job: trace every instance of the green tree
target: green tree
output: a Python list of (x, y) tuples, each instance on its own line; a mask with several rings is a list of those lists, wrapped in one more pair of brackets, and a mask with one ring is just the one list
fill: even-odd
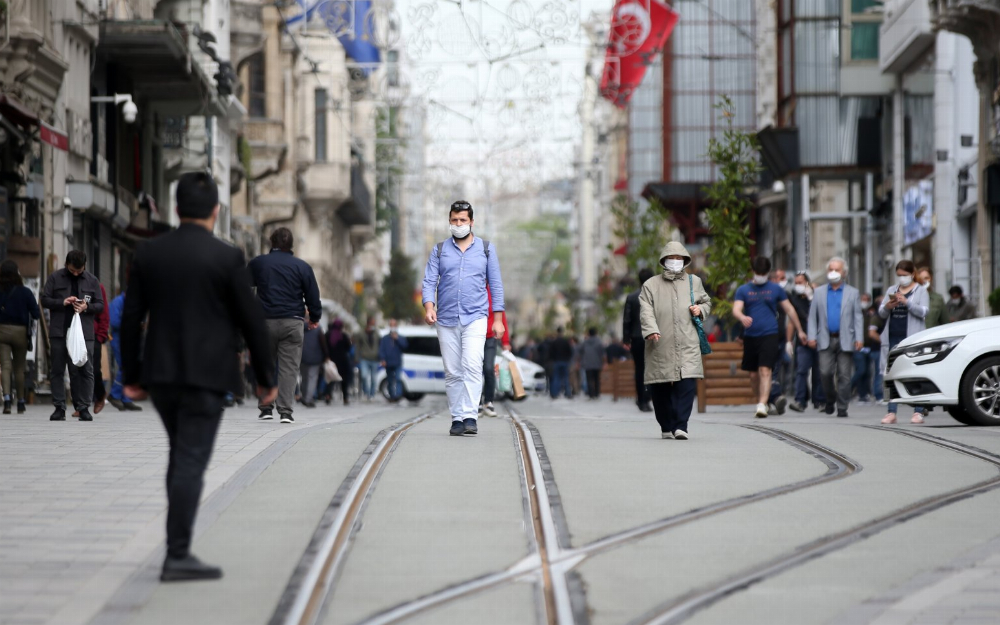
[(383, 315), (387, 319), (394, 318), (403, 321), (418, 322), (422, 315), (421, 307), (414, 301), (414, 285), (417, 279), (417, 273), (409, 257), (397, 249), (393, 249), (391, 255), (389, 266), (389, 273), (383, 281), (382, 292), (379, 298), (379, 305)]
[(398, 129), (400, 110), (397, 106), (386, 109), (378, 109), (376, 116), (377, 141), (376, 156), (377, 179), (375, 193), (375, 226), (376, 234), (381, 234), (389, 230), (398, 212), (397, 200), (402, 181), (403, 170), (401, 157), (405, 144), (400, 138)]
[(755, 184), (760, 167), (758, 155), (759, 145), (756, 135), (734, 128), (734, 107), (730, 98), (724, 95), (714, 107), (720, 111), (725, 128), (721, 139), (713, 137), (709, 142), (707, 155), (720, 172), (716, 182), (704, 189), (712, 205), (706, 212), (712, 242), (707, 254), (706, 278), (713, 294), (713, 313), (722, 318), (730, 318), (732, 310), (730, 294), (737, 286), (748, 279), (751, 269), (750, 249), (755, 242), (751, 239), (747, 216), (753, 205), (747, 194), (747, 187)]

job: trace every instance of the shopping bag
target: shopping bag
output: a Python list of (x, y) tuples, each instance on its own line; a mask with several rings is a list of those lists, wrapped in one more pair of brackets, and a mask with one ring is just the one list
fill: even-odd
[(327, 383), (341, 382), (343, 378), (334, 362), (327, 360), (324, 365), (324, 376)]
[(498, 392), (502, 395), (510, 394), (513, 390), (512, 380), (509, 361), (504, 359), (499, 366)]
[(74, 314), (66, 339), (67, 348), (72, 364), (77, 367), (83, 367), (88, 361), (87, 346), (83, 331), (82, 324), (79, 313)]
[(508, 359), (508, 366), (512, 384), (514, 399), (520, 399), (526, 397), (522, 377), (518, 368), (516, 360), (510, 359)]

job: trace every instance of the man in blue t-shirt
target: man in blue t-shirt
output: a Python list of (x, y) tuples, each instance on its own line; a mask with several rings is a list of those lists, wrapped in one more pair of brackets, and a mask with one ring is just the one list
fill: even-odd
[(738, 288), (735, 295), (733, 315), (744, 327), (744, 350), (742, 369), (750, 372), (751, 386), (759, 398), (755, 414), (756, 418), (766, 418), (768, 414), (768, 400), (771, 390), (772, 368), (778, 357), (780, 348), (778, 320), (779, 305), (794, 325), (800, 339), (804, 343), (807, 337), (784, 289), (779, 285), (768, 280), (772, 262), (767, 257), (759, 256), (752, 262), (753, 281)]

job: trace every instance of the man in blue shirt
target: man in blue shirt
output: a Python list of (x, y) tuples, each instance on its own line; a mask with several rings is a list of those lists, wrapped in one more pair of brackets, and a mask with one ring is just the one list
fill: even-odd
[(766, 418), (768, 414), (768, 401), (771, 391), (772, 368), (778, 357), (780, 346), (778, 320), (779, 305), (794, 325), (801, 341), (806, 342), (806, 335), (784, 289), (777, 284), (769, 281), (771, 262), (767, 257), (759, 256), (752, 262), (753, 281), (738, 288), (735, 295), (733, 315), (744, 327), (744, 350), (742, 369), (750, 372), (751, 386), (759, 398), (755, 414), (756, 418)]
[(108, 401), (120, 411), (141, 411), (142, 409), (124, 394), (124, 389), (122, 383), (122, 363), (120, 334), (126, 294), (123, 290), (111, 303), (109, 309), (109, 321), (111, 333), (111, 344), (113, 357), (116, 365), (116, 371)]
[(398, 321), (392, 318), (389, 322), (389, 333), (381, 338), (378, 348), (378, 356), (380, 363), (386, 370), (387, 389), (389, 394), (389, 400), (393, 402), (398, 401), (401, 395), (399, 376), (400, 368), (402, 367), (403, 351), (408, 348), (408, 342), (406, 338), (398, 334)]
[[(477, 434), (478, 403), (482, 392), (484, 351), (490, 302), (487, 293), (487, 283), (492, 295), (492, 310), (499, 313), (505, 311), (504, 292), (497, 253), (488, 242), (472, 234), (473, 208), (467, 201), (457, 201), (451, 205), (449, 218), (451, 237), (433, 248), (425, 269), (422, 292), (426, 324), (436, 325), (445, 371), (445, 386), (452, 418), (450, 434), (456, 436)], [(502, 315), (496, 315), (492, 331), (493, 337), (500, 338), (504, 333)]]

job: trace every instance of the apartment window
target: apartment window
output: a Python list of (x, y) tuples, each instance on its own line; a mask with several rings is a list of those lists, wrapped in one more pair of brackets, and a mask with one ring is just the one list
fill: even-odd
[(844, 38), (842, 45), (845, 51), (844, 62), (866, 62), (870, 63), (879, 60), (879, 34), (883, 16), (883, 3), (878, 0), (844, 0)]
[(248, 109), (251, 117), (261, 118), (266, 117), (266, 97), (265, 74), (264, 58), (262, 52), (252, 56), (248, 61), (249, 77), (249, 104)]
[(327, 117), (328, 97), (327, 90), (322, 88), (315, 89), (315, 137), (314, 141), (315, 149), (315, 162), (326, 162), (327, 158)]

